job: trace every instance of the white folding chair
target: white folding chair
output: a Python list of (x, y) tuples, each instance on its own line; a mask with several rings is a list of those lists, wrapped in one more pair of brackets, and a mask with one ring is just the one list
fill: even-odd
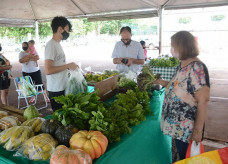
[[(30, 105), (35, 105), (37, 102), (37, 96), (43, 94), (43, 97), (45, 102), (45, 106), (38, 108), (38, 110), (45, 108), (48, 106), (44, 93), (43, 86), (43, 84), (35, 85), (34, 84), (30, 76), (21, 76), (23, 77), (18, 77), (14, 79), (14, 81), (17, 93), (18, 93), (18, 108), (21, 109), (27, 108)], [(26, 95), (24, 91), (25, 87), (25, 84), (24, 80), (32, 85), (35, 89), (35, 93), (36, 94)], [(26, 106), (20, 108), (20, 99), (25, 99), (26, 105)], [(29, 98), (34, 97), (35, 95), (35, 102), (33, 104), (29, 104), (27, 98)], [(19, 89), (19, 84), (23, 86), (20, 88)], [(39, 90), (40, 87), (40, 92)]]

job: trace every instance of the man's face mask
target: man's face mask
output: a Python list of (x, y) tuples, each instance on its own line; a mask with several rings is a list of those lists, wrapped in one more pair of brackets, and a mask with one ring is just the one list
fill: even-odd
[(22, 48), (25, 52), (28, 48), (29, 47), (22, 47)]
[(126, 45), (130, 45), (131, 41), (131, 39), (121, 39), (122, 42)]
[(0, 45), (0, 51), (2, 51), (2, 47)]
[(69, 36), (69, 33), (64, 30), (64, 32), (62, 34), (63, 37), (62, 40), (66, 40)]

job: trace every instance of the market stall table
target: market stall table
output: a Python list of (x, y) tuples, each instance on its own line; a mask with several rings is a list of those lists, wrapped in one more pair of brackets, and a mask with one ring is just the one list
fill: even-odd
[[(146, 120), (137, 126), (132, 127), (132, 134), (127, 134), (122, 136), (120, 141), (109, 145), (107, 150), (104, 155), (103, 155), (98, 159), (93, 162), (99, 164), (142, 164), (163, 164), (167, 164), (171, 163), (171, 138), (164, 135), (162, 133), (160, 130), (160, 123), (162, 103), (164, 98), (164, 88), (163, 90), (154, 92), (154, 95), (151, 100), (151, 109), (155, 116), (149, 115), (147, 116)], [(1, 145), (0, 148), (0, 164), (14, 164), (12, 163), (20, 164), (45, 164), (50, 162), (48, 161), (33, 161), (26, 159), (22, 157), (14, 157), (13, 155), (15, 152), (6, 151)]]

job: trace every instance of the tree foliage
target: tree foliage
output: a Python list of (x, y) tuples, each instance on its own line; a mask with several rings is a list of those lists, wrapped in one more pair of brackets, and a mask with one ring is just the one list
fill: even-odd
[(191, 22), (191, 17), (180, 17), (178, 22), (181, 24), (187, 24)]
[(226, 17), (223, 15), (213, 15), (215, 16), (211, 16), (211, 20), (214, 21), (220, 21), (224, 19)]
[[(143, 34), (150, 34), (157, 31), (157, 26), (153, 25), (147, 25), (147, 22), (142, 25), (139, 25), (138, 21), (135, 19), (114, 20), (106, 21), (89, 22), (86, 18), (81, 18), (83, 19), (76, 19), (70, 20), (72, 24), (73, 30), (70, 36), (71, 39), (74, 39), (76, 37), (84, 36), (91, 32), (95, 32), (97, 35), (101, 34), (118, 35), (122, 26), (130, 26), (132, 29), (133, 34), (138, 34), (142, 35)], [(6, 37), (13, 39), (18, 43), (20, 43), (25, 40), (28, 36), (30, 33), (33, 39), (35, 36), (35, 27), (0, 27), (0, 36), (1, 38)], [(43, 23), (39, 23), (39, 35), (40, 39), (44, 39), (48, 36), (52, 35), (51, 23), (49, 22), (45, 22)]]

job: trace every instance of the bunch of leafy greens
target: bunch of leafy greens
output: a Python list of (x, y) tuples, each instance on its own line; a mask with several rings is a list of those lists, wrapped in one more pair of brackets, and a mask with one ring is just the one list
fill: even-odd
[(153, 72), (151, 68), (147, 65), (144, 65), (142, 69), (142, 73), (139, 74), (137, 78), (137, 82), (138, 86), (141, 91), (148, 91), (153, 84), (153, 83), (156, 79), (156, 77)]
[(170, 58), (165, 58), (151, 59), (149, 65), (153, 67), (177, 67), (179, 63), (179, 60), (178, 59), (173, 57), (168, 57)]
[(90, 73), (92, 72), (86, 74), (85, 77), (86, 81), (89, 82), (99, 82), (111, 77), (118, 74), (118, 73), (117, 71), (113, 71), (105, 70), (104, 73), (101, 74), (97, 73), (98, 74)]
[(136, 86), (135, 91), (131, 90), (128, 90), (126, 94), (119, 94), (117, 95), (117, 99), (107, 108), (99, 108), (97, 112), (93, 112), (93, 116), (91, 120), (89, 122), (91, 126), (90, 127), (91, 130), (97, 130), (101, 131), (104, 135), (106, 135), (110, 143), (114, 142), (119, 141), (122, 134), (131, 133), (131, 129), (130, 126), (139, 124), (146, 119), (145, 115), (149, 113), (150, 113), (149, 100), (149, 98), (146, 92), (141, 92)]
[(84, 130), (88, 130), (90, 127), (89, 123), (89, 119), (93, 116), (92, 111), (96, 112), (100, 108), (104, 108), (102, 103), (99, 100), (101, 99), (97, 96), (97, 92), (93, 93), (80, 93), (76, 95), (70, 94), (66, 96), (64, 96), (54, 97), (54, 100), (58, 103), (62, 104), (63, 105), (61, 109), (57, 110), (53, 113), (53, 119), (56, 120), (60, 121), (64, 126), (71, 124), (76, 126), (79, 130), (83, 129)]
[(118, 82), (117, 85), (118, 88), (122, 88), (121, 87), (129, 89), (135, 89), (135, 88), (137, 85), (137, 83), (132, 80), (125, 77), (121, 77)]

